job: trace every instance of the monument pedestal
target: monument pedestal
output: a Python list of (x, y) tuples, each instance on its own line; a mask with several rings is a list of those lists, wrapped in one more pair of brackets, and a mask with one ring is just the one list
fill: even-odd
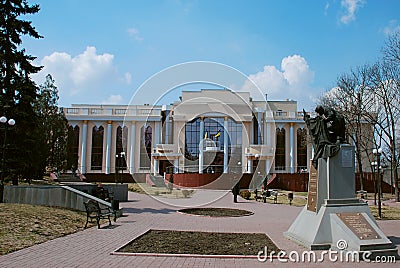
[(366, 202), (355, 198), (354, 147), (349, 145), (341, 145), (339, 152), (335, 156), (318, 160), (318, 171), (314, 168), (310, 169), (309, 191), (307, 204), (303, 209), (284, 236), (291, 240), (312, 250), (325, 250), (329, 249), (336, 250), (357, 251), (361, 257), (362, 253), (367, 251), (371, 253), (368, 258), (373, 259), (381, 255), (398, 257), (397, 248), (384, 234), (378, 226)]

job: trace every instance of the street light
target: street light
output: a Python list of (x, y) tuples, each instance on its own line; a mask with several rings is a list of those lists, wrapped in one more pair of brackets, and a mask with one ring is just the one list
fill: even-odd
[(0, 190), (0, 203), (4, 202), (3, 201), (4, 185), (4, 180), (5, 160), (5, 154), (6, 148), (7, 142), (6, 144), (7, 132), (7, 127), (10, 126), (14, 126), (16, 122), (14, 121), (16, 120), (12, 119), (6, 120), (8, 119), (4, 116), (1, 116), (0, 118), (0, 122), (2, 125), (4, 129), (4, 137), (2, 151), (1, 170)]
[(381, 186), (380, 169), (381, 169), (380, 164), (381, 157), (382, 153), (382, 148), (377, 148), (379, 149), (374, 148), (376, 149), (373, 149), (373, 153), (376, 157), (377, 158), (377, 162), (376, 163), (375, 161), (373, 166), (376, 166), (377, 172), (378, 196), (378, 216), (381, 220), (382, 219), (381, 202), (381, 195), (382, 191)]
[(377, 187), (375, 183), (376, 181), (376, 173), (375, 175), (377, 163), (378, 162), (374, 161), (370, 163), (372, 164), (371, 165), (374, 177), (375, 177), (374, 182), (374, 205), (377, 205), (376, 200)]

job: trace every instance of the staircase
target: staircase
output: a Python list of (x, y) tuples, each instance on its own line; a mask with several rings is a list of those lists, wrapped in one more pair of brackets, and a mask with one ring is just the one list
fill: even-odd
[(163, 176), (159, 175), (153, 176), (155, 175), (149, 174), (147, 174), (146, 177), (146, 183), (152, 186), (157, 187), (166, 187)]

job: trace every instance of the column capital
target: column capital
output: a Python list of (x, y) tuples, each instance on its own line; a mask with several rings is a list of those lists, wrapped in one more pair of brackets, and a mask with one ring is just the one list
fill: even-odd
[(225, 116), (224, 119), (224, 121), (227, 121), (229, 118), (229, 116)]
[(205, 116), (200, 116), (200, 120), (203, 121), (204, 121)]
[(86, 124), (88, 123), (88, 120), (83, 120), (83, 123)]
[(112, 124), (112, 120), (108, 120), (107, 123), (108, 124)]
[(290, 122), (289, 124), (292, 128), (295, 124), (294, 122)]

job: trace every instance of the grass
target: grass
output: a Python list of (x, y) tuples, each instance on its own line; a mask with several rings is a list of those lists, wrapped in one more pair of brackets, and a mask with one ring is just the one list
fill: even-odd
[[(302, 207), (307, 203), (307, 201), (305, 197), (307, 196), (307, 193), (301, 192), (293, 192), (294, 196), (293, 200), (291, 205), (295, 206)], [(290, 205), (290, 201), (288, 198), (288, 193), (292, 191), (290, 191), (278, 190), (277, 204)], [(270, 204), (274, 204), (275, 202), (272, 196), (268, 198), (267, 197), (266, 202)], [(255, 199), (255, 195), (253, 192), (250, 199)], [(261, 192), (259, 192), (258, 194), (259, 198), (261, 196)], [(263, 202), (263, 199), (259, 199), (259, 201)]]
[(128, 186), (128, 190), (134, 192), (142, 194), (147, 194), (152, 196), (156, 196), (175, 199), (180, 198), (189, 198), (193, 195), (195, 191), (191, 190), (175, 188), (171, 191), (166, 188), (160, 187), (153, 187), (145, 183), (129, 183)]
[[(21, 204), (0, 203), (0, 256), (14, 251), (60, 237), (82, 230), (86, 221), (86, 215), (82, 212), (59, 208)], [(89, 227), (94, 225), (89, 223)]]
[[(381, 208), (382, 216), (382, 220), (400, 220), (400, 208), (396, 207), (386, 206), (382, 206)], [(376, 219), (379, 219), (378, 214), (378, 206), (370, 206), (371, 211), (373, 215)]]

